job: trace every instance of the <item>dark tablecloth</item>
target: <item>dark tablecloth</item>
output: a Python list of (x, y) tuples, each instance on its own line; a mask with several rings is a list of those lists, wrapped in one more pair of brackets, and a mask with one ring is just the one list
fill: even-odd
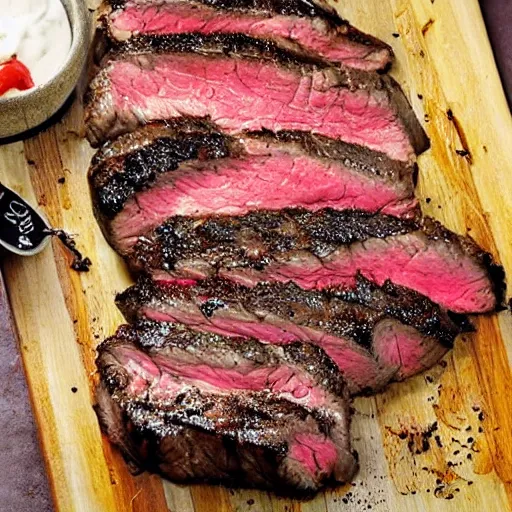
[(512, 0), (480, 0), (480, 3), (486, 24), (488, 32), (493, 48), (505, 91), (508, 97), (509, 105), (512, 105)]
[(46, 475), (37, 440), (35, 427), (31, 411), (24, 373), (11, 318), (3, 280), (0, 273), (0, 471), (0, 512), (50, 512), (52, 507)]
[[(0, 461), (0, 512), (46, 512), (52, 510), (47, 480), (37, 440), (35, 427), (31, 413), (26, 385), (15, 336), (12, 327), (3, 281), (0, 274)], [(512, 0), (481, 0), (480, 2), (502, 78), (511, 105), (512, 103)]]

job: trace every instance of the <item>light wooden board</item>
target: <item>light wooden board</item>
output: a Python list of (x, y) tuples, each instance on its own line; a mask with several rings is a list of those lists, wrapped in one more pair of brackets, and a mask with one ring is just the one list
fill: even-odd
[[(79, 244), (95, 263), (88, 275), (70, 272), (68, 255), (56, 244), (32, 259), (6, 258), (3, 264), (45, 459), (58, 511), (115, 512), (135, 511), (210, 512), (220, 511), (295, 512), (376, 511), (512, 511), (512, 319), (509, 313), (477, 319), (478, 333), (459, 340), (442, 365), (370, 399), (357, 399), (353, 429), (354, 443), (360, 454), (361, 470), (353, 484), (321, 495), (309, 502), (292, 502), (254, 491), (232, 491), (206, 486), (180, 487), (146, 474), (136, 477), (130, 476), (120, 456), (101, 436), (91, 404), (95, 348), (99, 339), (113, 332), (121, 320), (112, 298), (130, 282), (123, 264), (105, 243), (92, 215), (85, 174), (92, 151), (80, 137), (82, 108), (77, 100), (63, 121), (35, 138), (0, 147), (0, 180), (41, 206), (52, 224), (79, 234)], [(509, 238), (512, 218), (512, 167), (508, 153), (512, 147), (512, 123), (476, 0), (344, 0), (334, 5), (355, 25), (391, 43), (398, 58), (393, 72), (410, 96), (412, 104), (432, 140), (432, 149), (420, 159), (420, 181), (418, 189), (424, 211), (459, 233), (469, 232), (484, 248), (492, 252), (512, 276), (512, 250)], [(468, 149), (470, 157), (459, 156), (455, 150)], [(429, 438), (427, 433), (434, 423), (438, 428)]]

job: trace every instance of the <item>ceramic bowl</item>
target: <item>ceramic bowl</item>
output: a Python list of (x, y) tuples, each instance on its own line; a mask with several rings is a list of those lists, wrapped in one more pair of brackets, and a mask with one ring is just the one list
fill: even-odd
[(58, 73), (47, 82), (25, 93), (9, 98), (0, 98), (0, 139), (15, 136), (40, 125), (46, 121), (62, 107), (76, 86), (86, 62), (90, 35), (90, 16), (84, 0), (61, 0), (68, 15), (72, 34), (72, 43), (67, 59)]

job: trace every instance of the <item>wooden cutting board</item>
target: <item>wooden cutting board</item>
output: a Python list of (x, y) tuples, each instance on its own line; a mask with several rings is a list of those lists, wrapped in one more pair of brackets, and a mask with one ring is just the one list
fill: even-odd
[[(95, 350), (98, 341), (113, 332), (122, 319), (114, 305), (113, 296), (131, 282), (123, 264), (105, 243), (93, 217), (85, 174), (92, 152), (81, 136), (82, 104), (77, 100), (61, 122), (32, 139), (0, 147), (0, 180), (42, 208), (52, 224), (79, 235), (78, 244), (94, 262), (91, 272), (82, 275), (70, 270), (68, 256), (57, 243), (32, 259), (5, 258), (4, 270), (47, 468), (57, 508), (61, 511), (112, 512), (177, 512), (254, 511), (258, 512), (413, 511), (512, 511), (512, 317), (509, 312), (477, 319), (478, 333), (459, 340), (443, 364), (376, 397), (356, 400), (353, 429), (354, 443), (360, 455), (361, 471), (352, 485), (322, 494), (310, 502), (294, 502), (256, 491), (234, 491), (206, 486), (180, 487), (146, 474), (132, 478), (119, 454), (102, 437), (91, 405)], [(512, 147), (512, 123), (476, 0), (345, 0), (333, 4), (355, 25), (391, 43), (396, 53), (395, 75), (408, 94), (431, 139), (433, 148), (419, 159), (420, 179), (418, 189), (424, 212), (441, 220), (452, 230), (470, 234), (512, 274), (512, 249), (509, 237), (512, 218), (512, 167), (508, 153)]]

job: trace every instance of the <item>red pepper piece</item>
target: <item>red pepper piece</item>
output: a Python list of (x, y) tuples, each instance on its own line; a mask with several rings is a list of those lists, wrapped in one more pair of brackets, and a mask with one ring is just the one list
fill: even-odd
[(0, 66), (0, 96), (2, 95), (11, 89), (25, 90), (35, 86), (29, 70), (26, 66), (15, 57), (13, 58)]

